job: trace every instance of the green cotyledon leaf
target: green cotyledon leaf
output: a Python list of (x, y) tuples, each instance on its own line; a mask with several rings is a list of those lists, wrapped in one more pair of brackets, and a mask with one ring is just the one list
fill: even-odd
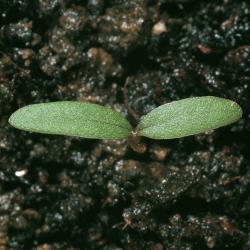
[(16, 128), (28, 131), (41, 133), (63, 135), (74, 136), (86, 138), (101, 139), (120, 139), (127, 138), (132, 129), (132, 128), (128, 121), (119, 113), (109, 108), (99, 105), (90, 103), (73, 101), (64, 101), (60, 102), (53, 102), (29, 105), (21, 108), (12, 114), (9, 120), (9, 123)]
[(194, 97), (168, 103), (160, 106), (150, 112), (142, 118), (137, 128), (138, 135), (148, 137), (154, 139), (167, 139), (178, 138), (205, 132), (209, 130), (221, 127), (235, 122), (241, 118), (242, 114), (242, 109), (238, 104), (230, 100), (212, 96), (206, 96), (202, 97)]

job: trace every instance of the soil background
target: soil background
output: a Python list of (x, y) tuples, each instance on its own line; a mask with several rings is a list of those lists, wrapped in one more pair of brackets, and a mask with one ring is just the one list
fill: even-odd
[[(0, 250), (95, 250), (201, 250), (205, 249), (230, 250), (250, 250), (250, 136), (250, 2), (246, 0), (133, 0), (1, 0), (0, 5)], [(88, 101), (110, 107), (122, 113), (135, 125), (140, 117), (163, 103), (188, 97), (210, 95), (229, 98), (239, 103), (244, 111), (242, 120), (232, 125), (208, 133), (176, 140), (159, 140), (142, 139), (146, 146), (146, 152), (142, 154), (135, 153), (128, 147), (126, 141), (100, 141), (30, 133), (17, 130), (8, 126), (8, 119), (11, 113), (20, 107), (30, 104), (53, 101), (66, 100)]]

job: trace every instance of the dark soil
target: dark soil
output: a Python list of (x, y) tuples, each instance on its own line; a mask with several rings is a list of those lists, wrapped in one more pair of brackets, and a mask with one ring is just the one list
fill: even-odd
[[(230, 250), (250, 250), (250, 244), (250, 100), (250, 2), (246, 0), (156, 0), (132, 0), (0, 0), (0, 210), (0, 250), (98, 250), (201, 250), (205, 249)], [(33, 134), (17, 130), (8, 126), (8, 118), (13, 111), (24, 105), (59, 100), (73, 100), (94, 102), (110, 107), (123, 113), (135, 125), (141, 116), (161, 104), (186, 97), (203, 95), (215, 95), (235, 100), (243, 107), (244, 115), (240, 122), (207, 134), (167, 141), (144, 140), (147, 147), (145, 153), (139, 155), (127, 147), (126, 141), (102, 141)]]

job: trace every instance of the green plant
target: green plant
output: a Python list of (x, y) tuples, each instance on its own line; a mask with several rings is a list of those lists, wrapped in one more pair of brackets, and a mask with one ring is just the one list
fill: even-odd
[(138, 137), (142, 136), (154, 139), (166, 139), (179, 138), (204, 132), (230, 124), (240, 119), (242, 115), (242, 109), (238, 104), (230, 100), (222, 98), (209, 96), (203, 97), (194, 97), (168, 103), (160, 106), (143, 116), (137, 127), (134, 130), (128, 121), (119, 113), (109, 108), (100, 105), (83, 102), (68, 101), (45, 103), (30, 105), (24, 107), (18, 110), (11, 115), (9, 122), (12, 126), (23, 130), (42, 133), (74, 136), (86, 138), (101, 139), (120, 139), (129, 138), (133, 148), (138, 151), (134, 145), (139, 143)]

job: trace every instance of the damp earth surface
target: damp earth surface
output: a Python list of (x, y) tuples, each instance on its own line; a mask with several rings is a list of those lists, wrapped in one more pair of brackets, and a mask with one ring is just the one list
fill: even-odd
[[(191, 0), (136, 0), (132, 1), (118, 0), (2, 0), (0, 4), (0, 250), (199, 250), (208, 249), (227, 250), (250, 250), (250, 123), (250, 3), (246, 0), (195, 1)], [(68, 100), (88, 101), (110, 107), (120, 112), (135, 125), (140, 117), (156, 107), (167, 102), (193, 96), (213, 95), (231, 99), (239, 103), (244, 111), (242, 120), (233, 125), (203, 134), (176, 140), (158, 140), (143, 139), (147, 150), (141, 154), (135, 153), (128, 147), (126, 141), (100, 141), (30, 133), (17, 130), (8, 126), (8, 119), (11, 113), (20, 107), (30, 104), (53, 101)]]

